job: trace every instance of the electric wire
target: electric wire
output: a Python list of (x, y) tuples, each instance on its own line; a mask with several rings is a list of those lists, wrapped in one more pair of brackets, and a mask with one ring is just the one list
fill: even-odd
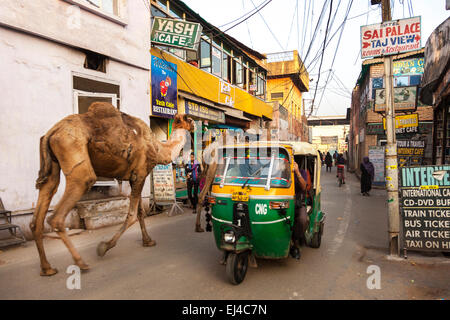
[[(260, 10), (259, 10), (253, 14), (258, 13), (259, 13), (259, 15), (262, 19), (269, 31), (272, 35), (282, 50), (285, 50), (281, 44), (278, 39), (274, 34), (270, 27), (268, 25), (266, 21), (260, 12)], [(254, 0), (251, 0), (252, 4), (256, 7), (253, 1)], [(228, 28), (225, 32), (229, 30)]]
[(329, 16), (328, 17), (327, 23), (325, 31), (324, 42), (322, 57), (319, 67), (319, 74), (318, 79), (316, 83), (316, 91), (314, 92), (314, 96), (312, 102), (312, 107), (310, 113), (308, 117), (311, 115), (314, 108), (314, 104), (317, 92), (317, 88), (320, 78), (320, 73), (323, 61), (323, 58), (325, 49), (326, 39), (327, 37), (329, 24), (332, 12), (333, 0), (331, 0)]
[[(347, 8), (346, 14), (344, 20), (344, 25), (341, 29), (341, 31), (336, 47), (333, 58), (331, 64), (331, 66), (333, 66), (336, 58), (339, 47), (339, 46), (343, 32), (344, 31), (346, 18), (347, 18), (351, 9), (353, 2), (353, 0), (350, 0), (350, 1)], [(317, 111), (320, 107), (321, 103), (325, 90), (323, 90), (322, 95), (317, 106)], [(330, 76), (332, 72), (328, 73), (327, 79), (325, 83), (325, 87), (327, 86)]]

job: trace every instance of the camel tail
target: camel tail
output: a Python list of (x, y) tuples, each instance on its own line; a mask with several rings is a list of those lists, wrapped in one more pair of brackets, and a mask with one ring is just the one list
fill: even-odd
[(40, 168), (38, 176), (38, 178), (36, 181), (36, 189), (40, 189), (48, 180), (48, 178), (51, 172), (52, 166), (52, 162), (51, 153), (48, 141), (50, 136), (48, 133), (40, 138)]

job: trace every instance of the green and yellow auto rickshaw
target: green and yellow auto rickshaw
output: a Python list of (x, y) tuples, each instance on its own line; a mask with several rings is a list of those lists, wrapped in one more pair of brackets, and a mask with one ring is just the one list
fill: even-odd
[(209, 199), (214, 237), (217, 247), (223, 251), (227, 277), (234, 285), (242, 282), (246, 274), (249, 262), (256, 264), (255, 258), (274, 259), (288, 258), (292, 242), (292, 233), (294, 225), (295, 203), (295, 192), (293, 166), (294, 161), (298, 162), (299, 168), (310, 172), (311, 184), (310, 196), (305, 198), (308, 220), (304, 239), (309, 246), (317, 248), (320, 246), (325, 216), (320, 207), (320, 175), (321, 161), (316, 148), (307, 142), (268, 141), (224, 146), (218, 150), (219, 162)]

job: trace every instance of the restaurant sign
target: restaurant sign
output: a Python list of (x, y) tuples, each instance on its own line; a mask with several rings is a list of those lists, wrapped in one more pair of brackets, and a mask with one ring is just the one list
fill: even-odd
[[(416, 110), (417, 104), (417, 86), (407, 86), (405, 87), (398, 87), (394, 88), (394, 111), (409, 111)], [(375, 95), (374, 112), (385, 112), (386, 108), (386, 96), (385, 89), (375, 89)]]
[(204, 119), (211, 120), (220, 123), (225, 123), (225, 115), (223, 111), (217, 110), (198, 103), (192, 101), (186, 100), (185, 105), (185, 110), (186, 114), (187, 114), (198, 117)]
[(400, 171), (399, 187), (400, 197), (400, 205), (402, 221), (402, 245), (403, 249), (424, 251), (450, 251), (450, 165), (444, 166), (433, 166), (403, 167)]
[(190, 22), (188, 21), (165, 18), (155, 16), (151, 33), (151, 40), (152, 44), (157, 44), (197, 51), (198, 45), (202, 31), (202, 26), (198, 23)]
[(421, 16), (384, 22), (365, 26), (361, 26), (361, 59), (376, 57), (387, 55), (391, 55), (416, 50), (421, 48)]

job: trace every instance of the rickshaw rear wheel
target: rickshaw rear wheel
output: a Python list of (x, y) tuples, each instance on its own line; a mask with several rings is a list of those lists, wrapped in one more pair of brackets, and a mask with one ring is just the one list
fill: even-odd
[(226, 273), (229, 280), (232, 284), (237, 285), (241, 283), (244, 279), (248, 268), (248, 251), (238, 253), (229, 253), (227, 258), (226, 265)]

